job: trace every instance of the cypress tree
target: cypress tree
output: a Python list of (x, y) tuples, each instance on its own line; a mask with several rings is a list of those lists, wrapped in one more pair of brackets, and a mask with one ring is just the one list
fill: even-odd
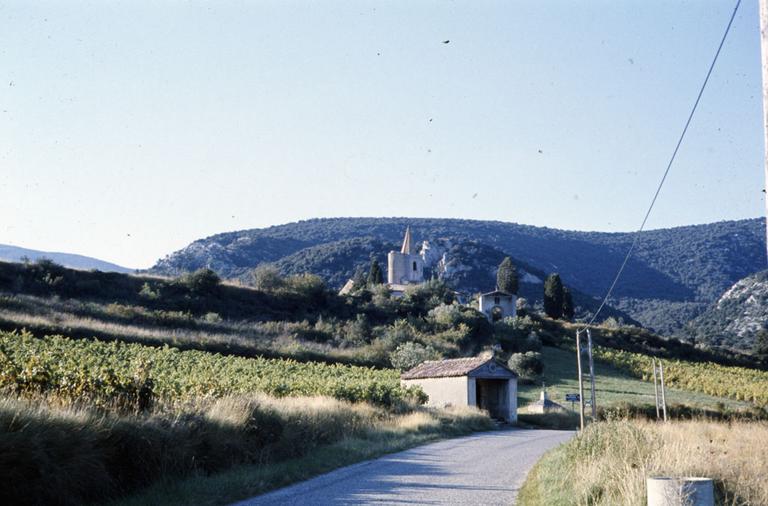
[(567, 321), (572, 321), (575, 315), (575, 310), (572, 297), (571, 291), (567, 287), (563, 287), (562, 317)]
[(768, 362), (768, 329), (763, 328), (758, 331), (755, 336), (755, 342), (754, 346), (753, 351), (756, 356), (763, 361)]
[(377, 260), (373, 259), (370, 270), (368, 275), (367, 282), (369, 286), (379, 285), (383, 283), (383, 278), (381, 269)]
[(546, 278), (544, 285), (544, 310), (546, 315), (554, 319), (558, 319), (562, 317), (563, 307), (563, 286), (559, 274), (553, 273)]
[(512, 294), (517, 294), (518, 290), (518, 278), (516, 268), (509, 257), (505, 257), (499, 266), (497, 273), (497, 289)]

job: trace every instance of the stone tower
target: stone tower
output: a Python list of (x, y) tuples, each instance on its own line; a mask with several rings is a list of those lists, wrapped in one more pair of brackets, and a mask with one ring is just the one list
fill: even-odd
[(407, 227), (402, 247), (400, 252), (390, 251), (388, 255), (388, 284), (393, 285), (417, 284), (423, 282), (423, 272), (424, 262), (421, 256), (413, 251), (412, 238), (410, 227)]

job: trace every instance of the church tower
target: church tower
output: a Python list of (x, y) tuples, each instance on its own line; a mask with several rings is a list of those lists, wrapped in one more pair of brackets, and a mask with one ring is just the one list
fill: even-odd
[(390, 251), (388, 255), (388, 284), (393, 285), (418, 284), (423, 282), (423, 274), (424, 262), (422, 258), (419, 254), (414, 252), (410, 227), (407, 227), (400, 252)]

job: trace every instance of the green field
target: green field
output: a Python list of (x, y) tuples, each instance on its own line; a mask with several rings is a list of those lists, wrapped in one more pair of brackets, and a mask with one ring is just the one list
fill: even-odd
[[(654, 387), (652, 383), (639, 380), (605, 363), (595, 361), (596, 379), (596, 394), (598, 406), (609, 406), (624, 402), (632, 404), (654, 404)], [(541, 351), (545, 367), (542, 379), (546, 386), (550, 399), (570, 409), (571, 404), (565, 401), (565, 393), (578, 393), (576, 356), (574, 352), (552, 347), (544, 347)], [(694, 407), (707, 407), (714, 408), (719, 403), (731, 408), (742, 408), (750, 406), (749, 403), (693, 392), (667, 388), (667, 404), (684, 404)], [(518, 405), (522, 408), (539, 397), (542, 385), (520, 385), (519, 391)], [(585, 382), (585, 389), (590, 388)], [(589, 392), (585, 390), (585, 398)]]

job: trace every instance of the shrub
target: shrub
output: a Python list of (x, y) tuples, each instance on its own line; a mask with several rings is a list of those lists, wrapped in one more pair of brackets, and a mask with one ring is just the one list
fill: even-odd
[(149, 283), (145, 282), (142, 286), (141, 290), (139, 292), (139, 296), (145, 299), (150, 300), (157, 300), (160, 296), (159, 289), (153, 290)]
[(540, 338), (535, 332), (531, 332), (525, 340), (525, 346), (524, 344), (525, 351), (532, 351), (536, 352), (540, 351), (542, 347), (542, 343)]
[(343, 337), (346, 344), (357, 346), (364, 344), (370, 340), (371, 331), (370, 324), (366, 315), (358, 313), (356, 316), (355, 320), (351, 320), (346, 323), (343, 328)]
[(325, 283), (321, 277), (313, 274), (305, 273), (291, 276), (285, 282), (286, 289), (291, 291), (302, 297), (306, 298), (313, 302), (321, 302), (325, 295), (326, 291)]
[(202, 268), (190, 273), (186, 274), (180, 277), (178, 281), (193, 293), (197, 295), (209, 295), (215, 292), (221, 280), (215, 272), (207, 268)]
[(451, 328), (456, 326), (461, 322), (463, 317), (461, 307), (458, 303), (445, 304), (441, 304), (430, 310), (428, 314), (428, 319), (435, 324), (444, 328)]
[(541, 353), (530, 351), (523, 353), (516, 353), (511, 356), (508, 362), (508, 366), (523, 379), (533, 379), (542, 374), (544, 369), (544, 365), (541, 357)]
[(253, 270), (251, 274), (254, 287), (259, 290), (267, 292), (273, 292), (281, 288), (285, 285), (285, 280), (282, 276), (277, 268), (271, 265), (261, 265)]
[(380, 308), (385, 310), (389, 310), (393, 308), (395, 301), (391, 299), (391, 294), (389, 288), (383, 284), (376, 285), (371, 289), (372, 297), (372, 301), (374, 305)]
[(425, 283), (407, 286), (401, 302), (407, 309), (417, 314), (424, 314), (441, 304), (450, 304), (454, 302), (455, 298), (454, 292), (441, 280), (431, 280)]
[(439, 359), (439, 354), (430, 346), (424, 346), (418, 343), (412, 342), (408, 342), (399, 345), (389, 356), (390, 362), (392, 366), (402, 371), (408, 370), (425, 361)]
[(204, 315), (204, 320), (209, 323), (218, 323), (222, 322), (222, 318), (218, 313), (214, 312), (209, 312)]

